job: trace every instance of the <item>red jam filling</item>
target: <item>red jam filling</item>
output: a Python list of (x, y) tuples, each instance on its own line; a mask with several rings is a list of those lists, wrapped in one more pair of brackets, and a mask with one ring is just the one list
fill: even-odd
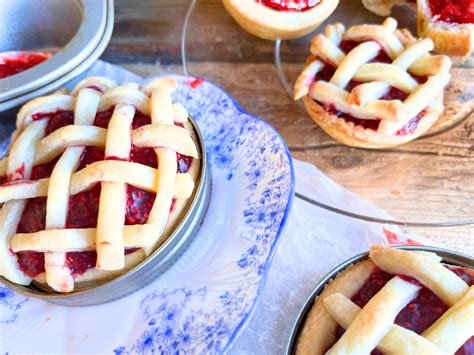
[(126, 209), (125, 224), (127, 225), (142, 224), (146, 223), (149, 214), (153, 205), (156, 195), (136, 187), (128, 185), (127, 188), (127, 196)]
[[(358, 118), (346, 113), (339, 111), (332, 103), (320, 103), (328, 112), (343, 119), (347, 122), (352, 122), (357, 126), (361, 126), (367, 129), (377, 130), (381, 120), (371, 120)], [(402, 128), (395, 134), (399, 135), (413, 134), (424, 115), (426, 111), (422, 111), (417, 116), (413, 118)], [(316, 74), (314, 81), (320, 81), (320, 80), (329, 82), (334, 74), (336, 69), (333, 65), (326, 63), (324, 67)], [(403, 101), (409, 96), (399, 89), (394, 87), (390, 87), (389, 91), (379, 99), (382, 100), (398, 100)], [(369, 63), (375, 62), (380, 63), (392, 63), (391, 59), (384, 50), (381, 50), (377, 56), (372, 59)], [(345, 53), (347, 53), (361, 43), (353, 41), (342, 41), (339, 48)], [(363, 83), (352, 80), (347, 85), (346, 90), (350, 92), (354, 88)], [(420, 83), (426, 82), (427, 78), (425, 77), (419, 77), (412, 75), (413, 78)]]
[(265, 6), (278, 11), (306, 11), (319, 4), (323, 0), (255, 0), (259, 3), (265, 5)]
[(69, 200), (67, 220), (66, 221), (66, 228), (95, 228), (97, 225), (97, 221), (101, 188), (101, 184), (96, 184), (92, 189), (84, 191), (75, 195), (70, 196)]
[[(69, 201), (66, 228), (96, 228), (97, 222), (101, 185), (97, 184), (89, 190), (71, 196)], [(125, 225), (142, 224), (146, 223), (155, 199), (156, 195), (136, 187), (128, 185), (125, 218)], [(46, 197), (41, 197), (28, 200), (21, 219), (17, 229), (17, 233), (31, 233), (44, 230), (46, 214)], [(97, 256), (95, 251), (85, 251), (83, 252), (68, 252), (66, 258), (66, 264), (71, 270), (72, 274), (82, 274), (91, 268), (95, 267)], [(43, 253), (31, 251), (16, 252), (20, 268), (30, 277), (34, 277), (45, 271)], [(74, 119), (73, 112), (65, 111), (60, 111), (50, 114), (38, 114), (32, 118), (36, 120), (50, 118), (46, 130), (47, 135), (62, 127), (72, 124)], [(130, 161), (157, 168), (158, 164), (155, 151), (150, 148), (138, 148), (132, 145)], [(104, 160), (104, 148), (86, 147), (81, 157), (77, 171), (94, 162)], [(32, 180), (46, 178), (50, 176), (59, 157), (50, 162), (33, 167), (32, 172)], [(97, 113), (94, 124), (96, 126), (106, 128), (113, 113), (113, 109), (103, 112)], [(193, 158), (177, 154), (178, 172), (183, 173), (189, 170)], [(151, 118), (137, 111), (132, 124), (132, 129), (136, 129), (147, 124), (151, 124)], [(125, 250), (125, 255), (134, 252), (137, 248)], [(175, 206), (173, 201), (171, 209)]]
[[(45, 130), (45, 134), (46, 136), (58, 129), (73, 124), (74, 120), (74, 115), (72, 111), (60, 111), (48, 116), (50, 117), (47, 126)], [(36, 114), (32, 119), (37, 120), (42, 119), (41, 114)]]
[(50, 58), (53, 55), (49, 53), (25, 53), (23, 54), (18, 54), (13, 56), (1, 55), (0, 53), (0, 79), (6, 78), (17, 74), (33, 67), (37, 65)]
[(97, 259), (97, 255), (95, 251), (82, 251), (84, 252), (67, 253), (66, 258), (66, 264), (70, 269), (72, 274), (82, 274), (91, 268), (95, 267)]
[(462, 24), (470, 24), (474, 23), (474, 0), (429, 0), (428, 4), (433, 18), (436, 21), (441, 21), (449, 23)]
[[(400, 311), (395, 320), (396, 324), (420, 334), (428, 328), (448, 310), (449, 308), (440, 298), (427, 288), (422, 286), (418, 296), (414, 299), (404, 308)], [(362, 309), (374, 295), (378, 293), (387, 282), (396, 275), (386, 273), (377, 268), (371, 274), (361, 289), (350, 299)], [(474, 285), (474, 275), (460, 267), (449, 267), (452, 271), (466, 282), (470, 286)], [(474, 337), (471, 337), (455, 354), (474, 354)], [(414, 283), (421, 286), (417, 281), (407, 276), (398, 275), (407, 281)], [(337, 340), (341, 337), (344, 331), (340, 326), (337, 332)], [(381, 354), (376, 349), (371, 354)]]

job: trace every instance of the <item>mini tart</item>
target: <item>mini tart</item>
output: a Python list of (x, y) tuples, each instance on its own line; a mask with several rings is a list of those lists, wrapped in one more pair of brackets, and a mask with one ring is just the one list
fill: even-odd
[(442, 264), (440, 258), (432, 253), (394, 249), (383, 246), (375, 246), (370, 249), (369, 259), (357, 263), (348, 267), (331, 280), (316, 298), (313, 306), (307, 315), (297, 342), (296, 355), (339, 354), (367, 354), (375, 350), (382, 353), (405, 354), (443, 354), (468, 351), (474, 346), (474, 269)]
[(117, 85), (114, 81), (101, 77), (89, 77), (80, 82), (70, 94), (64, 90), (48, 96), (37, 98), (24, 105), (18, 113), (16, 127), (7, 156), (0, 161), (0, 275), (14, 283), (27, 286), (32, 283), (47, 291), (65, 293), (86, 289), (123, 274), (153, 253), (171, 234), (189, 207), (200, 167), (196, 138), (186, 110), (181, 104), (172, 102), (171, 93), (178, 88), (174, 78), (159, 78), (141, 87), (136, 82)]
[[(446, 54), (465, 57), (471, 55), (474, 45), (474, 23), (457, 23), (455, 18), (448, 22), (437, 14), (433, 14), (429, 4), (429, 0), (417, 0), (418, 34), (423, 37), (431, 38), (435, 46), (435, 51)], [(471, 10), (472, 21), (474, 21), (474, 15)], [(468, 0), (463, 0), (462, 3), (466, 4)], [(453, 0), (452, 5), (457, 3)]]
[(304, 11), (291, 11), (277, 10), (269, 7), (254, 0), (223, 0), (224, 6), (229, 13), (240, 26), (250, 33), (261, 38), (269, 40), (299, 38), (315, 30), (324, 21), (329, 17), (338, 5), (338, 0), (322, 0), (312, 7)]
[(350, 146), (368, 148), (381, 148), (399, 145), (410, 141), (426, 132), (443, 112), (443, 90), (450, 80), (449, 70), (452, 62), (445, 56), (431, 56), (428, 52), (434, 48), (431, 39), (417, 40), (406, 30), (401, 31), (396, 29), (398, 23), (392, 18), (387, 18), (382, 25), (364, 25), (354, 26), (346, 30), (342, 24), (328, 25), (324, 33), (312, 38), (311, 53), (305, 68), (296, 81), (294, 88), (294, 100), (302, 99), (309, 115), (325, 132), (340, 142)]

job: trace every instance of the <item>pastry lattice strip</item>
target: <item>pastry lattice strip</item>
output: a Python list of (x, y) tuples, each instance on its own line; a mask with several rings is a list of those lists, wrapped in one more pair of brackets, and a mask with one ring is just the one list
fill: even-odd
[(432, 354), (453, 353), (463, 345), (474, 333), (474, 286), (470, 287), (454, 273), (429, 256), (418, 253), (381, 247), (371, 247), (370, 258), (379, 268), (385, 272), (413, 277), (421, 284), (431, 290), (447, 304), (452, 307), (420, 335), (393, 324), (398, 312), (416, 296), (422, 287), (397, 277), (392, 278), (362, 309), (341, 293), (332, 294), (324, 299), (324, 307), (331, 317), (346, 330), (342, 336), (330, 350), (330, 354), (369, 353), (376, 347), (386, 353), (428, 353)]
[[(164, 78), (153, 81), (140, 90), (137, 85), (132, 83), (116, 86), (114, 82), (104, 78), (89, 78), (78, 84), (70, 95), (58, 93), (31, 101), (20, 110), (17, 121), (17, 129), (13, 137), (9, 156), (0, 162), (0, 175), (7, 175), (7, 183), (0, 187), (0, 202), (4, 202), (0, 216), (0, 230), (1, 254), (0, 273), (17, 283), (27, 284), (32, 280), (18, 268), (15, 254), (10, 252), (10, 244), (13, 251), (31, 250), (45, 252), (46, 281), (53, 289), (63, 292), (73, 291), (74, 283), (70, 271), (65, 265), (65, 253), (70, 251), (97, 250), (97, 267), (107, 270), (123, 269), (124, 248), (142, 248), (148, 253), (158, 244), (169, 215), (172, 199), (187, 199), (192, 193), (195, 183), (189, 173), (177, 173), (176, 152), (198, 159), (198, 155), (194, 142), (187, 130), (173, 124), (187, 121), (187, 112), (180, 104), (172, 103), (171, 94), (178, 86), (174, 79)], [(102, 184), (97, 228), (65, 229), (69, 196), (85, 191), (98, 182)], [(126, 183), (157, 194), (146, 225), (124, 226)], [(45, 230), (34, 233), (15, 233), (28, 198), (47, 196)], [(132, 142), (137, 147), (155, 148), (159, 165), (157, 169), (128, 161)], [(65, 126), (45, 136), (48, 119), (41, 119), (41, 115), (74, 109), (74, 125)], [(76, 170), (85, 146), (105, 148), (105, 160), (93, 163), (77, 172)], [(30, 181), (32, 167), (50, 161), (60, 156), (50, 178)], [(115, 107), (107, 129), (93, 126), (96, 113)], [(151, 123), (132, 131), (131, 126), (136, 109), (147, 115), (151, 115)]]
[[(331, 103), (337, 110), (351, 115), (356, 118), (373, 119), (380, 119), (379, 132), (395, 133), (427, 107), (434, 103), (449, 80), (450, 60), (444, 56), (431, 56), (428, 52), (434, 48), (431, 39), (425, 39), (404, 44), (398, 37), (399, 31), (396, 31), (397, 23), (393, 18), (387, 18), (382, 25), (362, 25), (352, 27), (346, 31), (342, 24), (328, 25), (324, 34), (313, 37), (311, 49), (312, 57), (296, 82), (294, 97), (298, 99), (306, 95), (322, 103)], [(314, 82), (314, 76), (325, 67), (325, 62), (337, 67), (329, 82), (321, 81)], [(409, 95), (404, 101), (379, 99), (389, 90), (391, 85)], [(339, 47), (343, 40), (362, 42), (345, 55)], [(379, 54), (383, 49), (392, 60), (392, 63), (367, 63)], [(362, 83), (348, 92), (344, 89), (352, 79)], [(429, 77), (426, 82), (419, 84), (410, 74)]]

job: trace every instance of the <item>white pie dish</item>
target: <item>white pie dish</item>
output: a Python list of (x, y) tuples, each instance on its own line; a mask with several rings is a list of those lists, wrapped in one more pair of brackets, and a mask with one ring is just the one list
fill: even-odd
[[(307, 317), (314, 304), (315, 300), (323, 291), (330, 282), (335, 279), (337, 275), (351, 266), (361, 261), (368, 259), (369, 253), (365, 252), (351, 258), (339, 265), (330, 272), (317, 284), (304, 303), (297, 316), (292, 328), (286, 348), (286, 354), (291, 355), (296, 354), (296, 350), (299, 338)], [(419, 246), (405, 246), (395, 246), (392, 248), (402, 249), (412, 251), (417, 250), (435, 253), (442, 258), (442, 262), (457, 266), (473, 268), (474, 266), (474, 259), (467, 255), (457, 252), (445, 249), (435, 247)]]

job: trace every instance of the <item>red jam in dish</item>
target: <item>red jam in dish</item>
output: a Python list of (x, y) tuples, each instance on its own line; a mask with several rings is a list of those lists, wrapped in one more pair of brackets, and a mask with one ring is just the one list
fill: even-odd
[[(381, 121), (376, 119), (372, 120), (359, 118), (338, 110), (332, 103), (323, 103), (319, 102), (328, 112), (343, 119), (347, 122), (352, 122), (357, 126), (361, 126), (366, 129), (377, 130)], [(413, 118), (402, 128), (395, 134), (399, 135), (406, 135), (414, 132), (425, 113), (425, 111), (421, 111), (417, 116)], [(329, 82), (334, 74), (336, 69), (333, 65), (326, 63), (324, 67), (316, 74), (314, 81), (325, 81)], [(397, 100), (404, 101), (409, 95), (399, 89), (394, 87), (390, 87), (389, 91), (379, 99), (382, 100)], [(383, 48), (376, 57), (369, 61), (369, 63), (377, 62), (378, 63), (391, 63), (392, 60), (386, 53)], [(346, 54), (361, 43), (354, 41), (342, 41), (339, 47)], [(345, 90), (349, 92), (362, 83), (351, 79)], [(413, 78), (420, 83), (426, 82), (427, 78), (425, 77), (419, 77), (412, 75)]]
[(319, 4), (323, 0), (256, 0), (257, 2), (277, 11), (306, 11)]
[[(394, 323), (419, 334), (423, 332), (445, 313), (449, 308), (440, 298), (427, 288), (422, 287), (417, 297), (410, 302), (397, 316)], [(387, 282), (395, 276), (376, 268), (371, 274), (366, 282), (360, 290), (351, 298), (353, 302), (362, 308), (366, 305), (373, 296), (378, 293)], [(449, 268), (466, 282), (470, 286), (474, 285), (474, 274), (470, 273), (465, 269), (460, 267)], [(474, 354), (474, 337), (471, 337), (455, 354)], [(409, 277), (400, 275), (405, 280), (421, 286), (417, 281)], [(339, 339), (345, 331), (340, 327), (337, 332), (337, 338)], [(376, 349), (371, 354), (381, 354)]]
[(37, 65), (50, 58), (53, 55), (49, 53), (38, 53), (26, 52), (28, 53), (13, 55), (4, 55), (0, 54), (0, 79), (6, 78), (17, 74), (33, 67)]
[(474, 0), (429, 0), (428, 4), (434, 21), (441, 21), (449, 23), (460, 24), (470, 24), (474, 23)]
[[(67, 219), (65, 228), (95, 228), (97, 224), (98, 211), (101, 188), (100, 182), (89, 190), (70, 196)], [(125, 225), (145, 224), (155, 199), (155, 194), (127, 184), (127, 195), (125, 219)], [(28, 200), (16, 233), (31, 233), (44, 230), (46, 214), (46, 197), (40, 197)], [(20, 267), (29, 277), (34, 277), (45, 271), (44, 262), (44, 254), (40, 252), (28, 251), (16, 253)], [(96, 265), (96, 251), (86, 251), (82, 252), (67, 252), (66, 263), (73, 274), (82, 274)], [(73, 124), (74, 118), (73, 112), (65, 111), (60, 111), (50, 114), (38, 114), (32, 118), (36, 120), (49, 118), (46, 130), (47, 135), (62, 127)], [(132, 145), (130, 161), (157, 168), (158, 164), (156, 154), (152, 148), (138, 148)], [(81, 170), (91, 163), (104, 160), (105, 152), (103, 148), (91, 147), (85, 147), (77, 170)], [(50, 162), (32, 167), (32, 180), (50, 177), (59, 157)], [(113, 109), (96, 114), (94, 125), (106, 129), (113, 113)], [(194, 158), (177, 154), (178, 172), (183, 173), (188, 171)], [(151, 124), (151, 118), (137, 111), (132, 122), (132, 129), (136, 129), (147, 124)], [(139, 249), (126, 249), (125, 254), (131, 253)], [(173, 210), (174, 200), (170, 209)]]

